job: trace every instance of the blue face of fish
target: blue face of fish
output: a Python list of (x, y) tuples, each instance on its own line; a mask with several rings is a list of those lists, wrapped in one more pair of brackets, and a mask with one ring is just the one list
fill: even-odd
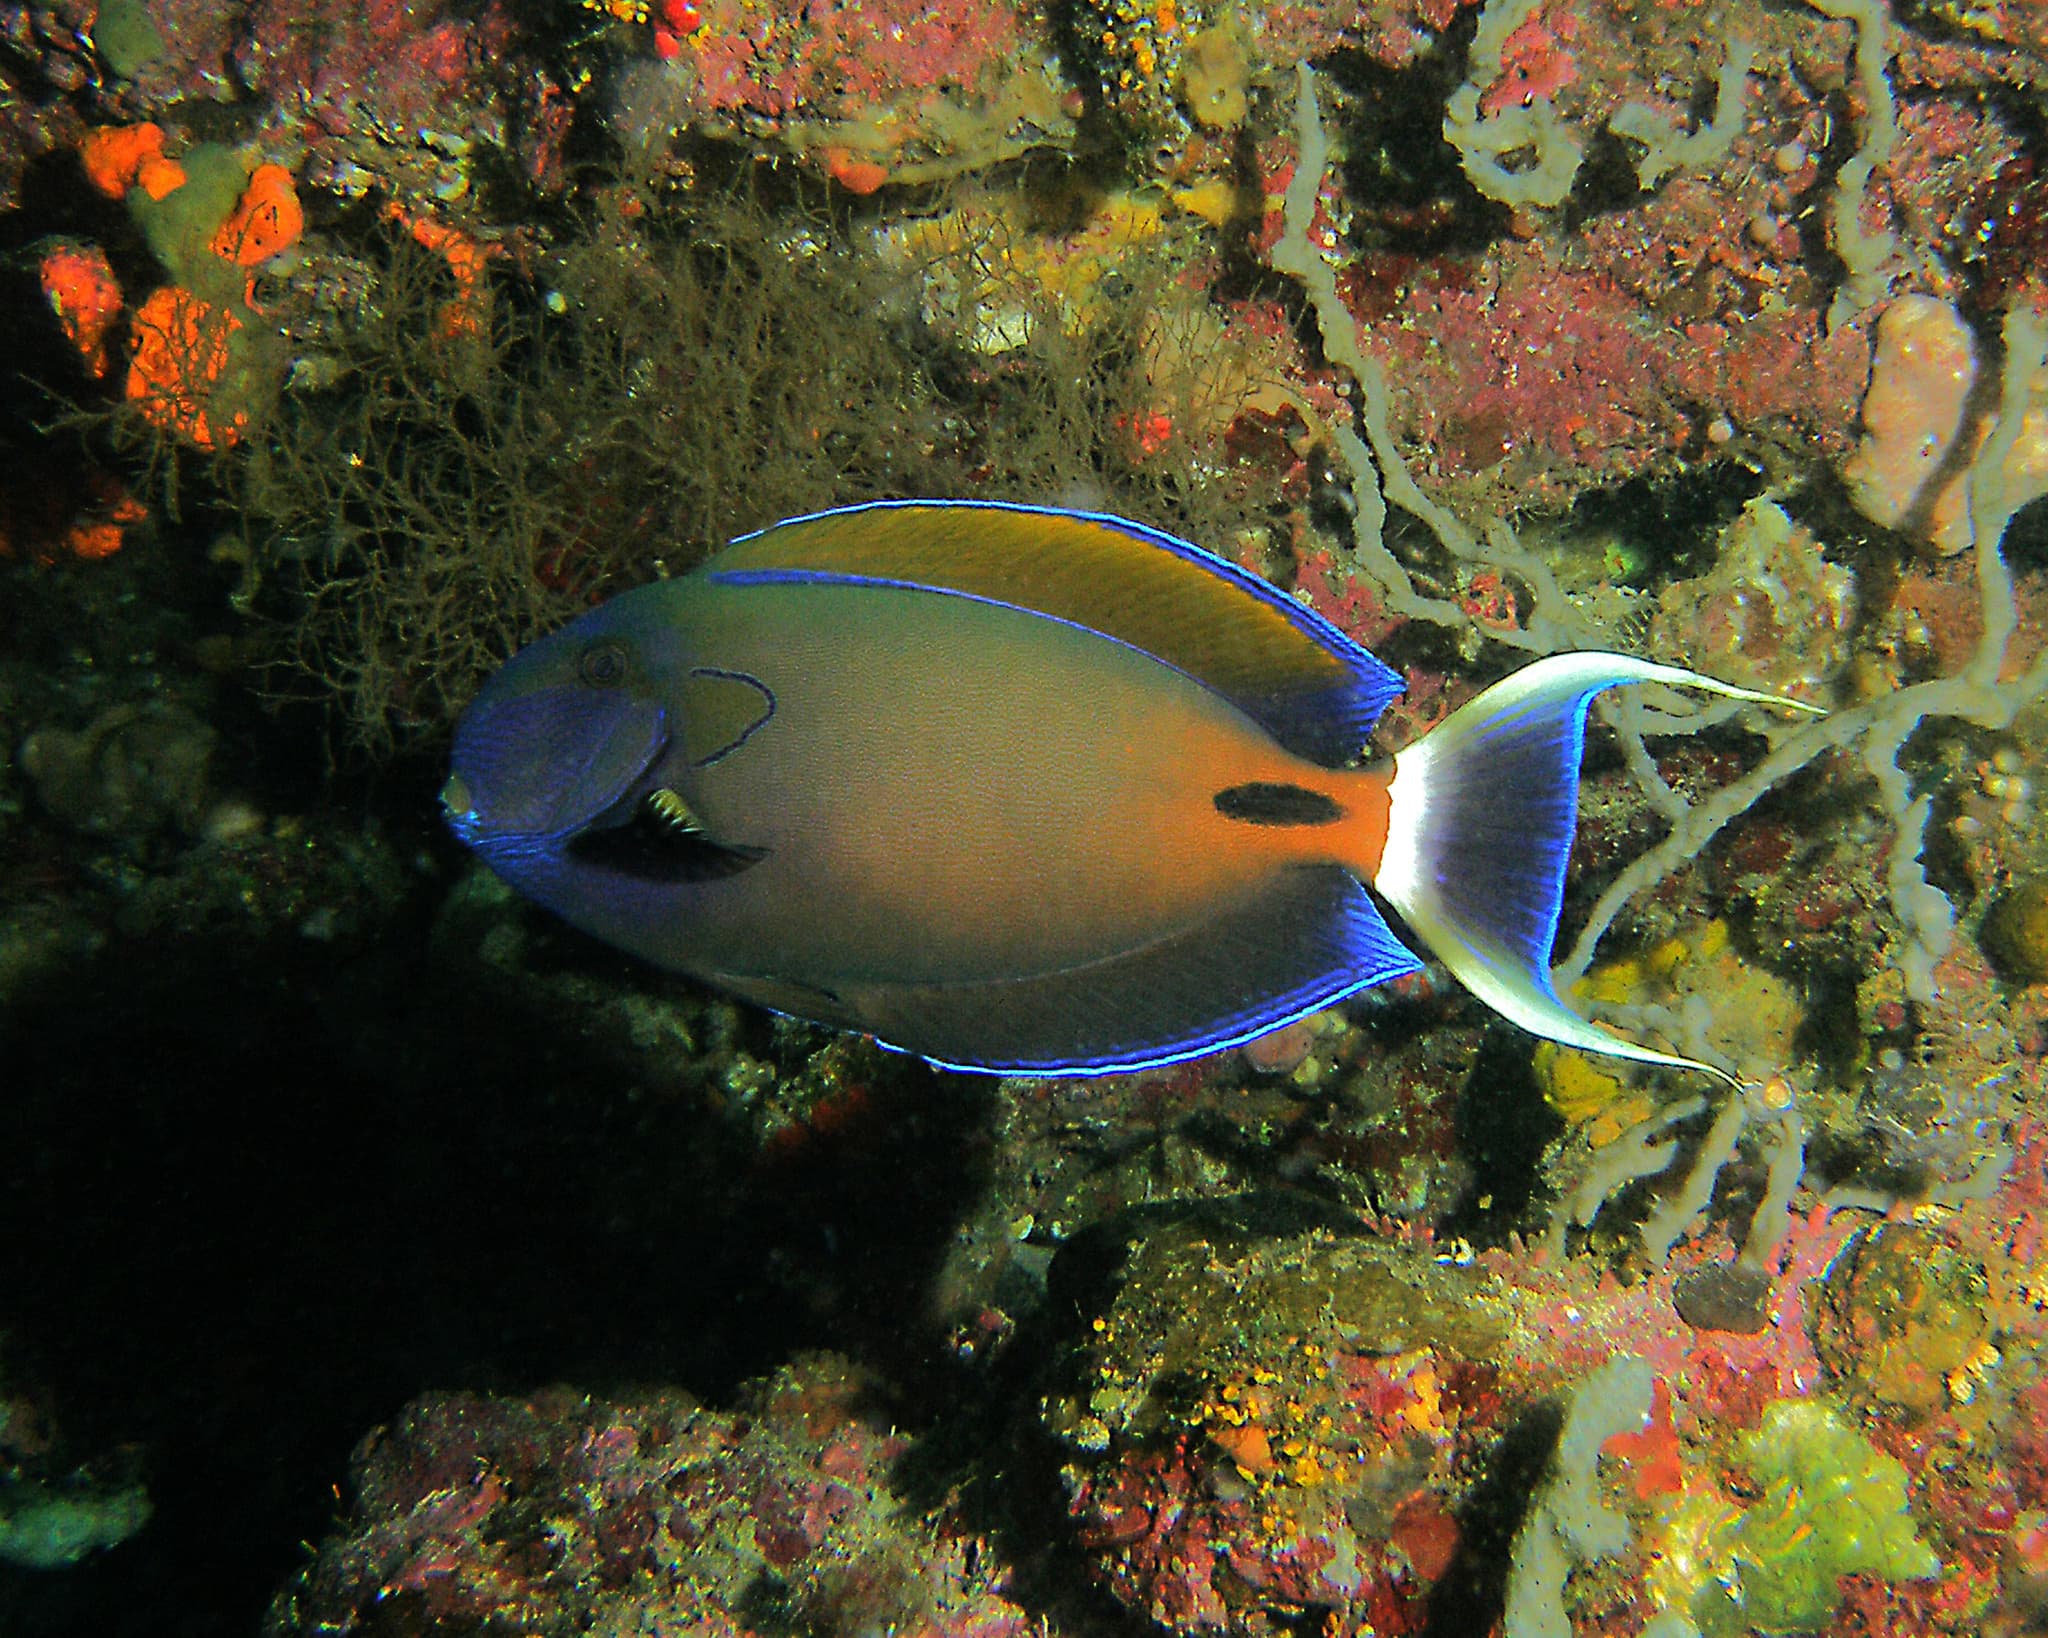
[(657, 687), (664, 664), (657, 634), (651, 647), (633, 596), (616, 600), (523, 651), (491, 678), (459, 722), (442, 802), (450, 825), (461, 839), (500, 868), (559, 854), (576, 835), (624, 822), (659, 778), (673, 728)]

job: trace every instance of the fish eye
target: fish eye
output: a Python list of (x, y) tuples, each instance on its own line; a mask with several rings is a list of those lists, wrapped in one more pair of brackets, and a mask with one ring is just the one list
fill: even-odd
[(608, 640), (594, 644), (583, 652), (578, 662), (578, 672), (582, 681), (589, 686), (602, 688), (617, 687), (625, 681), (628, 670), (626, 650), (620, 642)]

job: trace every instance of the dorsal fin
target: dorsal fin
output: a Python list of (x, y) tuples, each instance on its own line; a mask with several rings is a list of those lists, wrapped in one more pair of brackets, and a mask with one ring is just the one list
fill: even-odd
[(1004, 603), (1102, 633), (1156, 657), (1227, 697), (1295, 753), (1331, 766), (1356, 756), (1385, 705), (1402, 690), (1401, 678), (1319, 616), (1265, 582), (1200, 548), (1150, 527), (1106, 515), (992, 502), (903, 500), (848, 507), (792, 519), (738, 540), (706, 569), (721, 584), (818, 579), (877, 582)]

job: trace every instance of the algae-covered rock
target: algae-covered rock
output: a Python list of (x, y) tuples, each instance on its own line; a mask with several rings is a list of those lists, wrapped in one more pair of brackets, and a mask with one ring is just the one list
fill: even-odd
[(1978, 941), (2003, 977), (2018, 984), (2035, 985), (2048, 982), (2048, 878), (2030, 877), (2014, 884), (1994, 901), (1979, 927)]
[(1857, 1243), (1849, 1255), (1837, 1258), (1823, 1282), (1815, 1316), (1815, 1343), (1824, 1365), (1843, 1384), (1914, 1418), (1944, 1409), (1962, 1376), (1990, 1341), (1989, 1287), (1985, 1266), (1952, 1235), (1918, 1223), (1886, 1224)]
[[(1211, 1387), (1262, 1371), (1281, 1383), (1336, 1351), (1391, 1355), (1421, 1348), (1472, 1361), (1497, 1352), (1505, 1327), (1502, 1311), (1487, 1301), (1488, 1280), (1418, 1248), (1312, 1232), (1261, 1242), (1220, 1212), (1215, 1219), (1172, 1223), (1134, 1245), (1114, 1300), (1094, 1328), (1086, 1361), (1087, 1403), (1054, 1410), (1054, 1429), (1079, 1444), (1100, 1446), (1111, 1436), (1148, 1436), (1164, 1426), (1199, 1426), (1198, 1408)], [(1239, 1202), (1238, 1214), (1257, 1209)]]
[(195, 714), (176, 704), (154, 701), (111, 708), (77, 731), (46, 727), (30, 734), (21, 745), (17, 759), (44, 809), (69, 827), (93, 836), (141, 835), (168, 826), (194, 838), (204, 834), (215, 801), (211, 775), (217, 732)]

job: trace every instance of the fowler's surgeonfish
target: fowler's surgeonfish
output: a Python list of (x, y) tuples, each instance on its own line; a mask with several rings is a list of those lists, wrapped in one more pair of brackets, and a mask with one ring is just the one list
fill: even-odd
[(904, 501), (799, 517), (741, 539), (685, 577), (625, 592), (522, 651), (491, 678), (459, 722), (443, 804), (455, 832), (514, 888), (600, 939), (774, 1009), (855, 1029), (946, 1066), (992, 1072), (1086, 1074), (1160, 1065), (1236, 1044), (1421, 965), (1384, 922), (1368, 886), (1397, 909), (1417, 938), (1485, 1001), (1538, 1036), (1647, 1062), (1707, 1067), (1607, 1035), (1561, 1005), (1547, 973), (1572, 835), (1587, 700), (1614, 683), (1652, 681), (1792, 705), (1686, 671), (1609, 653), (1561, 654), (1510, 675), (1391, 760), (1362, 761), (1375, 720), (1403, 685), (1388, 667), (1285, 594), (1190, 543), (1115, 517), (1003, 504)]

